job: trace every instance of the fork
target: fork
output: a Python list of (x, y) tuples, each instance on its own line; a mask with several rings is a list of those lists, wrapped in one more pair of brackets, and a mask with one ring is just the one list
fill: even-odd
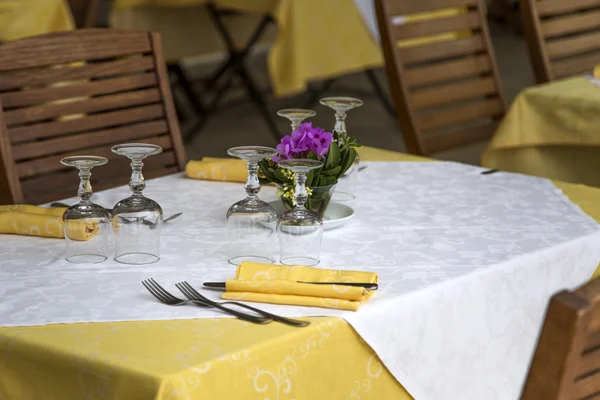
[[(236, 305), (248, 309), (273, 320), (288, 325), (296, 327), (304, 327), (310, 324), (310, 322), (301, 320), (288, 318), (276, 315), (240, 302), (228, 301), (216, 303), (216, 304), (227, 304)], [(193, 300), (202, 301), (209, 304), (215, 303), (202, 295), (197, 291), (188, 283), (185, 281), (175, 285), (188, 299)]]
[(147, 280), (142, 281), (142, 285), (158, 300), (164, 304), (173, 306), (190, 305), (194, 305), (207, 308), (215, 308), (248, 322), (259, 324), (265, 324), (273, 321), (269, 318), (259, 317), (244, 313), (222, 306), (217, 303), (212, 304), (202, 301), (190, 299), (191, 300), (185, 300), (177, 298), (167, 291), (152, 278)]

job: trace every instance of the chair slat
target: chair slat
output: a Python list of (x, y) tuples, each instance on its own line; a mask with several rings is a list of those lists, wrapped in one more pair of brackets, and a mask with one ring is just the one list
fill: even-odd
[[(77, 174), (73, 175), (73, 171), (62, 171), (41, 177), (23, 181), (22, 185), (23, 189), (26, 194), (24, 202), (31, 204), (40, 204), (62, 199), (72, 197), (76, 194), (78, 181)], [(127, 173), (123, 177), (123, 172), (128, 165), (124, 165), (120, 170), (121, 174), (117, 176), (108, 174), (113, 171), (109, 168), (97, 168), (93, 170), (91, 182), (94, 191), (98, 191), (127, 184), (128, 178)], [(148, 166), (148, 168), (144, 167), (144, 178), (150, 179), (178, 172), (178, 166), (172, 166), (168, 167), (162, 166), (153, 167)]]
[(27, 125), (14, 128), (9, 131), (10, 142), (14, 144), (45, 138), (50, 138), (71, 133), (89, 131), (137, 122), (152, 120), (165, 117), (162, 104), (155, 104), (153, 105), (129, 108), (122, 110), (111, 112), (88, 115), (84, 118), (62, 121), (55, 121), (33, 125)]
[(29, 68), (111, 58), (150, 52), (151, 46), (147, 32), (94, 29), (72, 31), (69, 36), (62, 33), (57, 33), (46, 35), (43, 44), (35, 37), (20, 40), (3, 44), (3, 50), (0, 56), (0, 71), (8, 71), (23, 68)]
[(539, 15), (543, 17), (568, 13), (589, 8), (600, 6), (600, 0), (545, 0), (537, 2), (537, 8)]
[(417, 110), (430, 107), (437, 106), (457, 101), (471, 99), (479, 97), (484, 97), (495, 93), (497, 89), (494, 81), (492, 77), (485, 77), (487, 78), (471, 80), (466, 82), (460, 82), (441, 86), (437, 86), (416, 92), (411, 95), (413, 107)]
[(394, 16), (431, 11), (439, 9), (448, 8), (468, 6), (473, 7), (480, 5), (477, 0), (429, 0), (427, 1), (391, 1), (387, 3), (388, 11), (390, 16), (394, 17)]
[(14, 125), (35, 122), (67, 115), (113, 110), (147, 104), (158, 103), (161, 99), (158, 89), (154, 88), (120, 94), (110, 95), (61, 104), (51, 104), (7, 111), (5, 113), (5, 122), (9, 127)]
[[(36, 175), (49, 173), (69, 169), (60, 163), (61, 158), (83, 154), (92, 154), (96, 156), (104, 157), (109, 160), (109, 164), (113, 165), (113, 160), (122, 157), (113, 153), (111, 150), (112, 145), (119, 144), (118, 142), (113, 142), (102, 146), (83, 148), (75, 151), (62, 153), (54, 155), (27, 161), (17, 164), (17, 171), (21, 179), (30, 178)], [(169, 161), (164, 164), (172, 165), (176, 165), (176, 159), (173, 152), (168, 150), (171, 146), (171, 142), (166, 135), (158, 139), (152, 139), (156, 142), (164, 143), (162, 155), (167, 153), (168, 157), (162, 156), (160, 160), (164, 159)]]
[(563, 57), (571, 55), (578, 54), (594, 50), (600, 49), (600, 32), (595, 32), (593, 33), (584, 34), (574, 37), (570, 37), (562, 39), (558, 39), (547, 42), (547, 53), (550, 58)]
[(479, 13), (475, 11), (471, 11), (467, 13), (443, 18), (439, 18), (417, 22), (405, 23), (394, 27), (395, 36), (399, 39), (406, 39), (426, 36), (448, 32), (454, 32), (469, 29), (476, 29), (480, 27)]
[(567, 16), (543, 20), (541, 22), (541, 32), (545, 38), (590, 30), (600, 28), (600, 10), (598, 11), (593, 11), (583, 14), (567, 15)]
[(558, 79), (583, 73), (592, 71), (594, 66), (600, 64), (600, 52), (592, 54), (582, 56), (572, 59), (559, 60), (552, 63), (551, 69), (554, 77)]
[(585, 339), (585, 341), (584, 352), (588, 352), (600, 347), (600, 331), (593, 331), (589, 333), (588, 333)]
[(154, 70), (154, 62), (151, 56), (145, 56), (141, 57), (134, 57), (105, 62), (72, 66), (62, 66), (59, 68), (48, 68), (40, 69), (33, 73), (31, 71), (25, 72), (4, 73), (0, 75), (0, 91), (4, 91), (18, 89), (25, 87), (48, 85), (57, 82), (71, 81), (76, 80), (107, 77), (112, 76)]
[(168, 133), (167, 123), (163, 120), (159, 121), (146, 122), (89, 133), (84, 133), (70, 136), (47, 140), (27, 143), (13, 146), (13, 156), (16, 161), (49, 155), (108, 143), (112, 143), (116, 141), (124, 142), (162, 134)]
[(451, 132), (424, 137), (425, 146), (428, 152), (433, 153), (450, 149), (454, 147), (467, 145), (489, 139), (494, 133), (497, 127), (497, 122), (493, 122), (484, 125), (476, 126), (458, 130)]
[(462, 59), (439, 63), (429, 66), (422, 66), (405, 71), (406, 84), (410, 88), (415, 86), (435, 83), (439, 83), (455, 79), (481, 75), (485, 74), (491, 71), (491, 64), (488, 55), (479, 55), (467, 57)]
[(580, 363), (578, 366), (577, 373), (577, 377), (588, 374), (592, 372), (600, 370), (600, 349), (597, 349), (583, 355)]
[(575, 399), (580, 399), (591, 400), (590, 396), (600, 393), (600, 373), (594, 373), (582, 379), (576, 381), (573, 387), (572, 398)]
[(8, 108), (23, 106), (37, 105), (63, 99), (78, 98), (82, 97), (109, 94), (156, 86), (157, 81), (155, 72), (149, 72), (117, 78), (74, 84), (58, 87), (51, 87), (40, 89), (35, 89), (5, 93), (2, 97), (3, 107)]
[(500, 115), (503, 111), (503, 107), (502, 102), (497, 98), (482, 101), (456, 107), (451, 107), (440, 111), (424, 114), (418, 117), (418, 125), (422, 130), (427, 131), (446, 127), (457, 124), (485, 118), (491, 118)]
[(484, 42), (481, 34), (476, 34), (466, 38), (452, 40), (419, 46), (398, 49), (399, 57), (403, 64), (407, 64), (424, 62), (437, 60), (475, 53), (484, 50)]

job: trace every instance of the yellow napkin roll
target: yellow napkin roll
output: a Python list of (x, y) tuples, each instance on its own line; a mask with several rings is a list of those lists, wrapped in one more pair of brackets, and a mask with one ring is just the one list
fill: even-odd
[(246, 183), (247, 175), (246, 162), (240, 159), (224, 158), (214, 158), (206, 157), (201, 160), (197, 161), (192, 160), (187, 163), (186, 168), (186, 176), (190, 178), (197, 179), (218, 181), (239, 182)]
[(600, 65), (596, 65), (593, 70), (593, 78), (596, 79), (600, 79)]
[(323, 269), (300, 266), (284, 266), (247, 262), (243, 262), (237, 269), (235, 279), (226, 281), (226, 291), (220, 296), (224, 299), (280, 304), (331, 308), (356, 311), (362, 303), (371, 298), (375, 292), (363, 288), (340, 285), (325, 285), (298, 283), (299, 282), (347, 282), (378, 283), (377, 273), (367, 272)]
[[(62, 220), (62, 216), (66, 208), (47, 208), (28, 205), (11, 205), (9, 206), (0, 206), (0, 234), (10, 234), (25, 235), (56, 238), (64, 238), (64, 225)], [(98, 231), (98, 221), (84, 219), (79, 221), (74, 221), (67, 226), (69, 237), (73, 240), (86, 241), (93, 237)]]

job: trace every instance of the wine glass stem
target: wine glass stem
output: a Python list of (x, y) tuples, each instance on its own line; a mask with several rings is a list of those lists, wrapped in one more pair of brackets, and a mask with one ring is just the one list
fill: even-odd
[(306, 181), (306, 172), (296, 172), (295, 187), (294, 195), (296, 203), (296, 209), (303, 209), (306, 202), (308, 196), (305, 183)]
[(132, 169), (132, 173), (129, 185), (134, 195), (141, 195), (145, 187), (145, 183), (144, 178), (142, 173), (143, 163), (141, 160), (132, 160), (131, 165), (130, 163)]
[(297, 130), (299, 128), (302, 121), (302, 119), (293, 119), (292, 118), (291, 123), (292, 132)]
[(92, 188), (90, 181), (91, 175), (91, 169), (83, 166), (79, 168), (79, 172), (80, 182), (78, 190), (78, 195), (82, 203), (89, 202), (91, 198), (93, 193)]
[(347, 136), (346, 125), (345, 126), (346, 113), (343, 111), (336, 111), (335, 115), (336, 119), (336, 121), (334, 129), (338, 134), (338, 135), (342, 140)]
[(260, 184), (258, 177), (258, 163), (249, 161), (247, 164), (248, 175), (246, 183), (244, 188), (246, 192), (249, 197), (256, 197), (260, 190), (261, 189)]

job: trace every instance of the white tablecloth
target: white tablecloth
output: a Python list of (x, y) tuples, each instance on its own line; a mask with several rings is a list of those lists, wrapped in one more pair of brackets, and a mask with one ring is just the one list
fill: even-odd
[[(370, 163), (359, 179), (359, 199), (355, 202), (356, 216), (347, 226), (324, 233), (322, 267), (373, 270), (380, 275), (380, 291), (356, 313), (318, 308), (260, 305), (267, 310), (290, 316), (331, 315), (344, 317), (379, 356), (388, 368), (416, 399), (517, 399), (549, 297), (559, 289), (577, 286), (588, 280), (600, 260), (600, 227), (573, 204), (548, 180), (507, 173), (480, 175), (481, 169), (460, 164), (441, 163)], [(226, 262), (225, 215), (228, 206), (244, 196), (241, 184), (189, 180), (179, 174), (149, 181), (145, 194), (161, 203), (166, 215), (182, 210), (183, 216), (165, 226), (161, 245), (162, 257), (158, 263), (145, 266), (129, 266), (110, 261), (95, 265), (73, 265), (62, 259), (63, 244), (60, 240), (0, 235), (0, 326), (79, 322), (222, 317), (221, 313), (189, 307), (160, 306), (141, 286), (141, 279), (152, 277), (177, 293), (172, 284), (185, 279), (199, 287), (203, 281), (222, 281), (233, 276), (234, 268)], [(94, 195), (97, 202), (108, 207), (129, 193), (125, 186)], [(262, 198), (274, 199), (272, 188), (264, 188)]]

